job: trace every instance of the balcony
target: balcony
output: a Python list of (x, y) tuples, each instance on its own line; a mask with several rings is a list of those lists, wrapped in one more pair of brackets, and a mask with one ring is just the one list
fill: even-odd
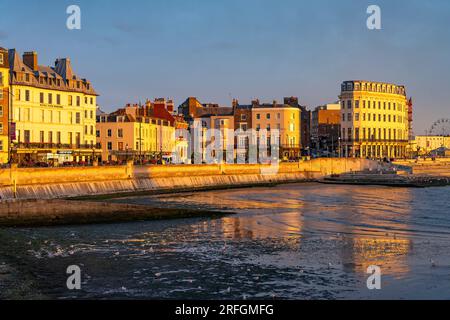
[(341, 142), (344, 143), (406, 143), (410, 142), (408, 140), (390, 139), (377, 139), (373, 138), (371, 139), (342, 139)]
[(26, 143), (22, 142), (20, 143), (14, 143), (13, 148), (16, 149), (66, 149), (70, 150), (81, 149), (97, 149), (97, 146), (94, 144), (77, 144), (45, 143)]

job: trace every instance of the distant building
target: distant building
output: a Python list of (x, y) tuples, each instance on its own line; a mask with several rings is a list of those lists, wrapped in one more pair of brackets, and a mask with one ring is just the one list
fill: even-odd
[(228, 107), (219, 106), (219, 104), (211, 103), (207, 103), (203, 104), (199, 102), (199, 100), (195, 97), (188, 97), (178, 108), (178, 113), (184, 117), (186, 121), (190, 121), (194, 118), (197, 118), (209, 115), (217, 115), (232, 114), (232, 108)]
[(419, 155), (427, 155), (436, 150), (442, 148), (446, 149), (450, 149), (450, 136), (429, 136), (425, 135), (423, 136), (416, 136), (411, 142), (412, 151), (417, 153)]
[[(300, 130), (301, 112), (300, 108), (285, 104), (279, 104), (275, 101), (271, 104), (260, 104), (258, 100), (252, 107), (252, 124), (253, 128), (256, 132), (258, 141), (256, 145), (266, 145), (269, 151), (272, 142), (269, 135), (272, 129), (277, 129), (279, 133), (279, 141), (277, 141), (279, 146), (280, 158), (285, 160), (292, 159), (298, 159), (301, 155), (301, 135)], [(265, 129), (267, 133), (262, 133), (260, 129)]]
[(102, 155), (101, 159), (104, 161), (120, 161), (133, 160), (137, 161), (164, 160), (171, 161), (175, 157), (182, 161), (187, 159), (187, 143), (178, 137), (176, 137), (176, 128), (186, 128), (183, 118), (172, 115), (167, 106), (161, 99), (156, 99), (154, 104), (147, 99), (145, 105), (129, 104), (124, 107), (110, 114), (99, 114), (97, 117), (97, 139), (98, 147), (102, 147)]
[(301, 112), (300, 129), (300, 135), (301, 139), (300, 144), (301, 149), (304, 155), (309, 155), (310, 151), (311, 143), (310, 139), (311, 133), (311, 111), (307, 110), (306, 106), (299, 105), (298, 97), (285, 97), (283, 103), (291, 106), (300, 108)]
[(348, 157), (389, 158), (406, 157), (409, 135), (409, 129), (411, 121), (405, 87), (387, 83), (364, 81), (344, 81), (341, 86), (341, 93), (339, 97), (341, 102), (341, 154)]
[(95, 125), (96, 99), (98, 95), (89, 81), (76, 75), (73, 70), (70, 59), (66, 58), (57, 59), (52, 67), (38, 65), (38, 56), (36, 52), (25, 52), (21, 58), (15, 49), (10, 49), (9, 54), (9, 59), (11, 92), (14, 96), (11, 100), (12, 120), (11, 127), (15, 127), (15, 136), (13, 140), (12, 157), (14, 162), (43, 161), (52, 161), (59, 163), (66, 161), (92, 161), (100, 151), (96, 149)]
[(10, 99), (9, 90), (9, 66), (8, 51), (5, 49), (0, 47), (0, 164), (4, 164), (9, 162), (9, 140), (8, 133), (9, 125), (8, 121), (9, 115), (9, 103)]
[(327, 154), (338, 152), (339, 140), (341, 129), (340, 123), (341, 119), (341, 107), (339, 103), (335, 103), (317, 107), (312, 113), (311, 138), (311, 146), (318, 154), (322, 154), (324, 152)]

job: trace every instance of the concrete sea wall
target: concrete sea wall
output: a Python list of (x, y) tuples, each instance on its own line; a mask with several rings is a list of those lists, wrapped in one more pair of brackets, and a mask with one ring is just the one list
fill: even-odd
[(173, 191), (246, 186), (253, 186), (278, 183), (308, 181), (328, 175), (370, 169), (374, 170), (378, 168), (378, 162), (362, 159), (342, 159), (324, 158), (292, 163), (280, 163), (278, 167), (255, 164), (179, 165), (145, 166), (134, 166), (130, 164), (122, 166), (77, 167), (61, 168), (20, 168), (0, 169), (0, 197), (2, 201), (10, 199), (50, 199), (150, 191)]

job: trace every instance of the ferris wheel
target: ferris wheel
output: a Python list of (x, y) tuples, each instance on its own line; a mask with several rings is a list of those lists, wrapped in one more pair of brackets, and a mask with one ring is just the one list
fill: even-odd
[(450, 136), (450, 119), (446, 118), (442, 118), (434, 122), (430, 129), (427, 131), (428, 135), (435, 136)]

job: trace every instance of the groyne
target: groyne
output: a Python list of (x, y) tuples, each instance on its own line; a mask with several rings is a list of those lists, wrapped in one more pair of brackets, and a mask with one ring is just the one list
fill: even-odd
[(233, 213), (205, 210), (201, 210), (161, 208), (157, 208), (144, 205), (134, 205), (117, 203), (82, 201), (70, 201), (70, 205), (66, 200), (34, 200), (22, 201), (12, 200), (10, 201), (4, 201), (0, 206), (0, 226), (44, 226), (70, 224), (80, 224), (148, 220), (171, 219), (197, 217), (217, 217)]
[(131, 163), (121, 166), (78, 167), (60, 168), (20, 168), (14, 167), (0, 170), (0, 201), (15, 199), (25, 200), (34, 199), (53, 199), (143, 192), (182, 191), (197, 189), (220, 188), (252, 186), (316, 180), (328, 175), (367, 170), (375, 170), (380, 167), (377, 162), (365, 159), (324, 158), (292, 163), (281, 163), (277, 166), (254, 164), (181, 165), (143, 166), (135, 166)]

